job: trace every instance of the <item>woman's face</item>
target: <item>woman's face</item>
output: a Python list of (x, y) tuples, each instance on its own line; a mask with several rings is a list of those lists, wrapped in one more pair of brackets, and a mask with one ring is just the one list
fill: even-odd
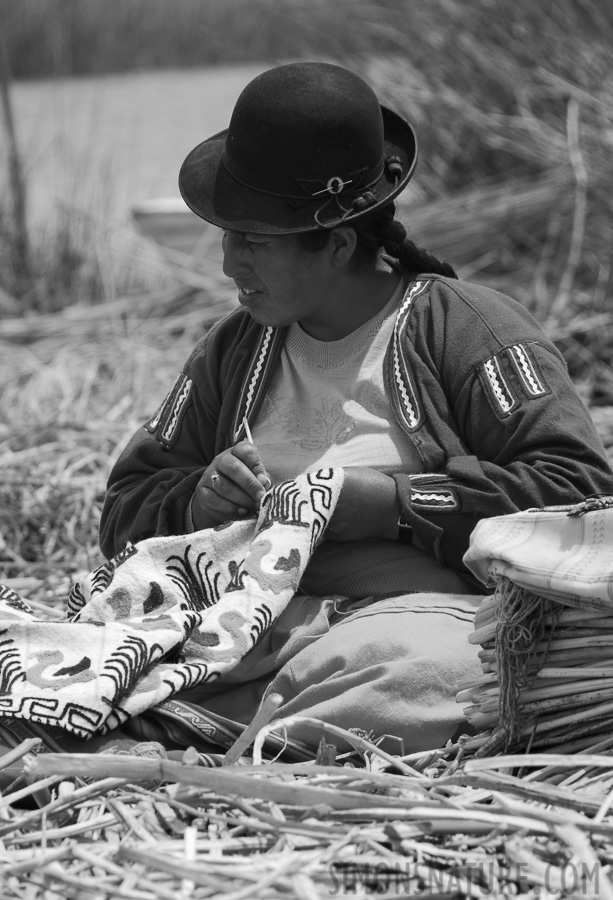
[(315, 333), (326, 325), (326, 298), (325, 281), (326, 269), (324, 254), (305, 251), (299, 245), (294, 235), (263, 235), (230, 231), (224, 231), (222, 244), (224, 256), (223, 265), (224, 274), (233, 279), (238, 289), (238, 299), (255, 321), (262, 325), (282, 326), (299, 321), (308, 333)]

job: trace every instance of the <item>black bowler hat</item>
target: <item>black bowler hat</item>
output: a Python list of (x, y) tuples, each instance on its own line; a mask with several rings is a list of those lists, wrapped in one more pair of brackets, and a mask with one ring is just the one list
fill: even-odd
[(252, 233), (273, 234), (296, 233), (350, 223), (388, 203), (405, 188), (414, 170), (417, 158), (417, 143), (412, 127), (400, 116), (380, 105), (373, 90), (355, 73), (328, 63), (306, 62), (280, 66), (264, 72), (248, 84), (237, 101), (228, 128), (196, 146), (189, 154), (180, 169), (179, 184), (184, 201), (197, 215), (221, 228)]

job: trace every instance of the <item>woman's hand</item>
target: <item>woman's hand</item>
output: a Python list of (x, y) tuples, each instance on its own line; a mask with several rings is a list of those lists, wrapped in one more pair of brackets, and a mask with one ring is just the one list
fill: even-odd
[(240, 519), (257, 510), (266, 489), (271, 486), (271, 480), (266, 471), (256, 446), (244, 439), (233, 447), (218, 454), (205, 471), (199, 481), (192, 500), (192, 521), (196, 530), (213, 527), (224, 522)]
[(346, 467), (344, 471), (344, 483), (334, 513), (325, 533), (327, 539), (341, 541), (359, 540), (371, 538), (383, 538), (396, 539), (398, 535), (398, 521), (400, 510), (394, 478), (368, 467)]

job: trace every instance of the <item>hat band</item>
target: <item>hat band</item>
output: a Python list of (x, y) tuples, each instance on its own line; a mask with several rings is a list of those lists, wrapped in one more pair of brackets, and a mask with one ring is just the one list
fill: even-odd
[(361, 168), (345, 176), (339, 175), (334, 175), (326, 180), (322, 178), (308, 179), (297, 177), (293, 182), (304, 192), (297, 194), (287, 190), (282, 192), (271, 190), (267, 182), (260, 176), (240, 164), (231, 156), (226, 147), (223, 152), (221, 161), (228, 172), (234, 179), (247, 188), (264, 194), (289, 200), (295, 200), (305, 202), (310, 199), (317, 200), (323, 199), (322, 195), (328, 193), (333, 196), (353, 194), (357, 194), (374, 186), (382, 177), (384, 170), (384, 162), (383, 157), (374, 169)]

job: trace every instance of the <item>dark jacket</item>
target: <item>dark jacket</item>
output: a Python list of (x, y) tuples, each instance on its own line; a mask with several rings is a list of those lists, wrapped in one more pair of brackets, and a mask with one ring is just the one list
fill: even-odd
[[(413, 526), (414, 544), (433, 553), (452, 567), (466, 572), (461, 562), (472, 530), (479, 519), (530, 508), (576, 502), (593, 494), (613, 494), (613, 473), (589, 415), (573, 387), (560, 353), (521, 304), (488, 288), (426, 274), (410, 282), (399, 310), (386, 358), (386, 380), (393, 412), (423, 461), (424, 474), (395, 476), (405, 520)], [(242, 420), (254, 421), (284, 341), (285, 329), (259, 326), (240, 308), (217, 323), (197, 345), (173, 388), (154, 417), (135, 435), (111, 472), (101, 523), (101, 548), (110, 557), (132, 540), (185, 532), (186, 509), (201, 475), (215, 455), (244, 437)]]

